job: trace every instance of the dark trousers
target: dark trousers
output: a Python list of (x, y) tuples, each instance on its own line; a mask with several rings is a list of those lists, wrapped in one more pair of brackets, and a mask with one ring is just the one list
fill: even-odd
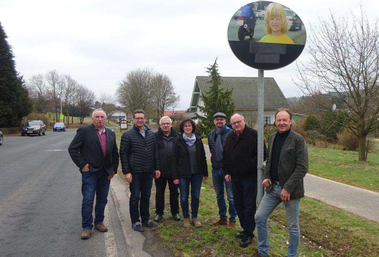
[(161, 177), (157, 179), (155, 179), (156, 191), (156, 214), (163, 215), (164, 211), (165, 201), (165, 190), (168, 182), (170, 194), (170, 207), (172, 215), (178, 214), (179, 212), (179, 197), (178, 186), (174, 184), (172, 179), (170, 178), (165, 178)]
[(93, 206), (96, 193), (95, 219), (94, 224), (96, 225), (99, 223), (104, 221), (104, 211), (106, 206), (110, 182), (108, 179), (109, 174), (105, 170), (101, 170), (96, 172), (82, 172), (82, 193), (83, 197), (82, 206), (82, 229), (92, 229), (93, 225)]
[(238, 215), (240, 222), (241, 226), (243, 229), (244, 233), (248, 235), (252, 235), (256, 226), (254, 218), (256, 211), (256, 206), (257, 184), (257, 178), (251, 178), (240, 181), (236, 181), (232, 179), (232, 184), (234, 200), (234, 205)]
[(132, 183), (130, 183), (130, 189), (131, 193), (130, 200), (130, 214), (132, 223), (140, 222), (140, 216), (143, 223), (148, 222), (150, 217), (149, 212), (149, 201), (151, 193), (152, 184), (153, 178), (153, 172), (145, 172), (143, 173), (132, 173)]

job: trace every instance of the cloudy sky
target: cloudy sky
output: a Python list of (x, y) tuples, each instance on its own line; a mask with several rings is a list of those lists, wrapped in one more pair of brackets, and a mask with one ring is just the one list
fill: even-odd
[[(69, 74), (80, 83), (94, 91), (99, 97), (101, 93), (115, 94), (119, 83), (129, 72), (137, 68), (151, 68), (170, 77), (181, 99), (176, 109), (187, 109), (189, 105), (195, 77), (201, 75), (206, 75), (205, 70), (217, 57), (221, 76), (257, 76), (258, 72), (237, 60), (230, 49), (227, 39), (227, 28), (230, 20), (237, 9), (249, 2), (238, 0), (225, 0), (221, 1), (207, 0), (35, 0), (0, 0), (0, 21), (8, 37), (8, 41), (12, 47), (18, 71), (27, 79), (34, 75), (55, 69), (61, 74)], [(379, 0), (319, 0), (315, 1), (303, 0), (283, 0), (278, 2), (290, 8), (300, 16), (309, 32), (310, 25), (317, 26), (318, 20), (327, 18), (330, 11), (339, 16), (348, 15), (350, 11), (357, 13), (361, 5), (372, 21), (379, 16)], [(299, 91), (292, 80), (297, 75), (295, 62), (288, 66), (279, 70), (265, 72), (265, 77), (274, 77), (286, 97), (299, 96)], [(305, 50), (298, 60), (307, 61), (307, 55)]]

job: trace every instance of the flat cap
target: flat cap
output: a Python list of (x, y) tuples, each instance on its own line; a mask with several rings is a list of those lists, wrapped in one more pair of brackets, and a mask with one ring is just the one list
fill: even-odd
[(226, 119), (226, 115), (225, 114), (221, 112), (217, 112), (217, 113), (213, 115), (213, 119), (215, 119), (217, 117), (221, 117)]

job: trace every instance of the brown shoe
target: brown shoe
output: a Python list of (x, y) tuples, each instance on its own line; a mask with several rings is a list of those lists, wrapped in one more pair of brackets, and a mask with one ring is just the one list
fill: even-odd
[(82, 240), (86, 240), (90, 238), (91, 234), (91, 230), (87, 229), (85, 229), (82, 231), (81, 238)]
[(184, 223), (183, 224), (185, 228), (189, 228), (190, 227), (190, 223), (189, 218), (184, 218)]
[(107, 232), (108, 230), (108, 229), (103, 223), (103, 222), (98, 223), (100, 224), (95, 225), (94, 229), (95, 229), (101, 232)]
[(257, 252), (252, 256), (255, 257), (265, 257), (262, 255), (258, 252)]
[(223, 219), (221, 218), (216, 222), (212, 222), (212, 225), (215, 226), (223, 225), (227, 225), (227, 219)]
[(192, 221), (193, 224), (195, 228), (200, 228), (202, 225), (198, 220), (197, 218), (193, 218)]
[(234, 221), (229, 221), (229, 224), (227, 225), (227, 229), (233, 229), (235, 227), (235, 223), (237, 222)]

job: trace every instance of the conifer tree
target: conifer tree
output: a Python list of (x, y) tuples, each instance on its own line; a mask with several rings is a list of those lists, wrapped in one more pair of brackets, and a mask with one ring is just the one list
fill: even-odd
[(30, 113), (31, 109), (31, 103), (22, 77), (17, 74), (15, 67), (14, 57), (11, 48), (6, 39), (7, 37), (0, 22), (0, 126), (10, 127), (15, 126), (19, 126), (21, 121), (22, 117)]
[(215, 62), (206, 69), (210, 79), (208, 83), (212, 84), (208, 92), (201, 92), (201, 99), (205, 106), (198, 106), (199, 110), (205, 115), (203, 116), (196, 114), (196, 115), (199, 120), (199, 128), (197, 128), (201, 134), (206, 134), (211, 131), (214, 127), (213, 119), (213, 115), (218, 112), (222, 112), (226, 114), (228, 120), (235, 110), (235, 105), (232, 100), (232, 96), (233, 90), (226, 90), (220, 87), (222, 83), (222, 79), (219, 73), (217, 61), (217, 57)]

